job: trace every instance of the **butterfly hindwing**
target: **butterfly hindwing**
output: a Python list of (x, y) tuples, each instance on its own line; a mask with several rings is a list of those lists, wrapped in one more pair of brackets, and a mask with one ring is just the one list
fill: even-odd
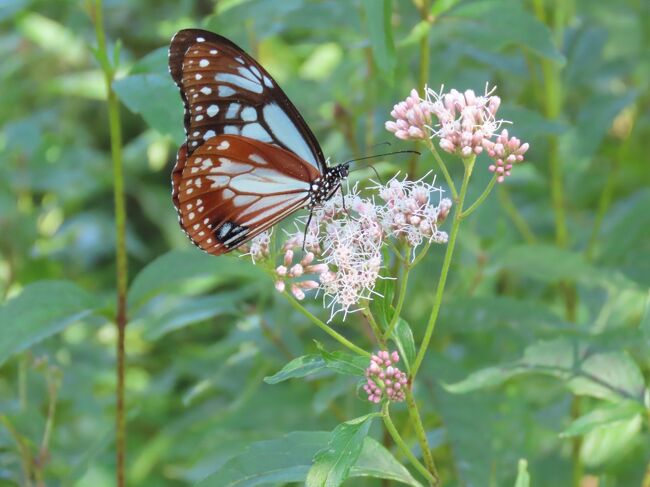
[(283, 148), (310, 164), (322, 174), (326, 171), (326, 163), (318, 142), (298, 111), (278, 85), (263, 67), (231, 41), (211, 32), (197, 29), (186, 29), (178, 32), (172, 40), (169, 53), (169, 65), (172, 76), (179, 88), (185, 105), (185, 127), (187, 135), (187, 151), (189, 156), (212, 137), (220, 135), (239, 135)]
[(318, 180), (320, 174), (317, 169), (291, 152), (276, 146), (245, 137), (233, 135), (220, 135), (208, 139), (188, 157), (185, 145), (181, 147), (173, 175), (174, 199), (181, 225), (194, 243), (207, 252), (218, 255), (236, 248), (308, 203), (310, 195), (312, 181)]

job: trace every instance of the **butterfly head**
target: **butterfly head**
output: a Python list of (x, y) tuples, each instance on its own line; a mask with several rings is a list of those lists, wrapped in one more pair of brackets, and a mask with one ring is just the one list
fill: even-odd
[(349, 173), (349, 163), (344, 163), (327, 169), (324, 175), (312, 181), (309, 207), (312, 208), (321, 205), (333, 197), (333, 196), (340, 187), (342, 180), (348, 177)]

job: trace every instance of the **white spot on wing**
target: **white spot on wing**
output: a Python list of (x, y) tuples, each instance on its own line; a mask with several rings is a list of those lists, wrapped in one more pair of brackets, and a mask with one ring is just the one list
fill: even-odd
[(209, 61), (206, 59), (201, 59), (199, 63), (199, 66), (202, 67), (207, 67), (209, 65)]
[(197, 42), (205, 42), (205, 38), (202, 37), (198, 37), (196, 38)]
[(230, 143), (229, 142), (224, 140), (225, 141), (221, 141), (219, 145), (217, 146), (217, 150), (225, 150), (229, 148), (230, 147)]
[(215, 136), (216, 134), (214, 130), (207, 130), (203, 136), (204, 141), (205, 140), (209, 140), (208, 139)]
[(212, 93), (212, 89), (211, 88), (206, 86), (207, 87), (203, 87), (200, 91), (205, 95), (208, 95)]
[(210, 105), (207, 110), (207, 113), (209, 117), (213, 117), (219, 112), (219, 108), (218, 106), (213, 104), (214, 105)]

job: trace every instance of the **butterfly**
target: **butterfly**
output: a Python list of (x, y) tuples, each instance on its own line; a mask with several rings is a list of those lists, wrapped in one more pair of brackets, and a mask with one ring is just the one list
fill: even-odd
[(329, 168), (318, 141), (296, 108), (275, 81), (261, 65), (233, 42), (212, 32), (196, 29), (185, 29), (174, 34), (169, 49), (169, 69), (183, 99), (186, 142), (179, 148), (172, 174), (172, 199), (177, 211), (181, 227), (193, 243), (207, 253), (219, 255), (237, 248), (301, 208), (312, 210), (332, 197), (349, 173), (348, 162)]

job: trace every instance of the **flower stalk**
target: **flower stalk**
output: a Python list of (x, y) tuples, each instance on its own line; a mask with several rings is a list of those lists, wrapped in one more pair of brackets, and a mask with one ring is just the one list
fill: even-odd
[(464, 160), (464, 174), (459, 196), (456, 201), (452, 225), (439, 279), (432, 309), (425, 331), (425, 333), (411, 370), (411, 382), (415, 379), (426, 353), (435, 328), (442, 301), (444, 290), (452, 260), (457, 237), (460, 229), (460, 225), (463, 215), (463, 207), (466, 196), (470, 178), (473, 171), (476, 156), (474, 155)]
[(112, 86), (115, 74), (115, 68), (109, 59), (103, 22), (103, 9), (102, 0), (95, 0), (93, 15), (97, 43), (96, 56), (103, 71), (106, 88), (110, 138), (113, 170), (114, 205), (115, 217), (117, 301), (115, 322), (117, 329), (116, 355), (117, 359), (116, 414), (116, 482), (118, 487), (125, 487), (126, 426), (125, 399), (125, 341), (127, 321), (128, 266), (126, 244), (126, 211), (123, 168), (121, 124), (119, 112), (119, 102)]
[(437, 485), (438, 481), (437, 475), (430, 472), (413, 454), (400, 435), (390, 416), (389, 409), (389, 401), (384, 401), (382, 408), (382, 416), (386, 429), (397, 446), (404, 455), (410, 462), (427, 480), (430, 486)]

